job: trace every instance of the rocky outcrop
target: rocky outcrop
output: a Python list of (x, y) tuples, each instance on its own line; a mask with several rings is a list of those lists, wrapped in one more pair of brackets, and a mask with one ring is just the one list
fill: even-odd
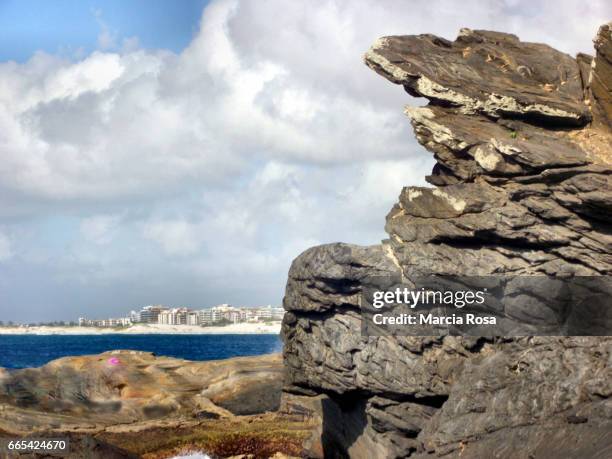
[(524, 337), (520, 338), (361, 336), (361, 294), (376, 279), (404, 279), (432, 275), (495, 276), (503, 275), (604, 276), (612, 275), (612, 96), (612, 25), (602, 25), (595, 40), (596, 57), (580, 55), (575, 59), (542, 44), (524, 43), (511, 34), (463, 29), (454, 43), (432, 35), (383, 37), (365, 54), (365, 64), (412, 95), (429, 99), (428, 106), (405, 108), (418, 140), (438, 161), (427, 181), (434, 187), (405, 187), (387, 218), (385, 228), (390, 238), (373, 247), (333, 244), (308, 249), (292, 263), (287, 284), (283, 330), (286, 373), (283, 404), (285, 411), (318, 415), (321, 423), (308, 444), (312, 456), (365, 458), (436, 457), (480, 458), (610, 457), (612, 446), (612, 339), (601, 337)]
[(93, 356), (66, 357), (50, 362), (42, 367), (0, 372), (0, 431), (23, 434), (49, 429), (60, 431), (99, 431), (111, 426), (143, 422), (155, 423), (159, 421), (231, 418), (235, 415), (248, 415), (278, 410), (280, 401), (282, 378), (282, 363), (280, 355), (274, 354), (255, 357), (243, 357), (217, 361), (197, 362), (153, 355), (147, 352), (133, 351), (113, 351)]
[(432, 35), (389, 37), (380, 38), (365, 56), (367, 65), (394, 83), (403, 85), (409, 93), (427, 98), (436, 103), (452, 104), (465, 114), (484, 114), (494, 117), (519, 117), (542, 121), (547, 120), (562, 124), (585, 125), (591, 118), (588, 108), (583, 102), (583, 87), (577, 62), (571, 57), (542, 44), (522, 43), (516, 36), (503, 33), (462, 29), (455, 43)]
[[(144, 458), (176, 457), (200, 452), (211, 457), (230, 457), (285, 458), (302, 456), (302, 444), (312, 426), (311, 420), (277, 413), (281, 395), (283, 366), (280, 354), (235, 358), (216, 361), (198, 362), (154, 355), (147, 352), (123, 350), (94, 355), (61, 358), (38, 368), (15, 370), (0, 369), (0, 457), (30, 459), (46, 457), (65, 457), (73, 459)], [(9, 440), (42, 439), (68, 439), (68, 450), (59, 453), (7, 450)]]

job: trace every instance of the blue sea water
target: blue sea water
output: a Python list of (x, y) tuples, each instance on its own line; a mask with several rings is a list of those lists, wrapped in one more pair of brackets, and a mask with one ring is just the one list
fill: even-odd
[(109, 334), (107, 335), (0, 335), (0, 367), (15, 369), (40, 366), (60, 357), (95, 354), (111, 350), (124, 349), (146, 351), (161, 355), (185, 359), (202, 361), (228, 358), (238, 356), (258, 355), (282, 351), (282, 344), (279, 335), (160, 335), (135, 335)]

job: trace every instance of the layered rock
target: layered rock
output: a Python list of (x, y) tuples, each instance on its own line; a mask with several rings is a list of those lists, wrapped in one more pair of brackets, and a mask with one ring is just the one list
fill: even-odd
[(383, 37), (365, 54), (365, 64), (392, 82), (403, 86), (410, 95), (428, 98), (429, 105), (405, 109), (418, 140), (438, 161), (427, 181), (434, 187), (405, 187), (386, 220), (387, 240), (371, 248), (337, 243), (308, 249), (293, 262), (287, 284), (283, 330), (286, 374), (284, 404), (287, 411), (316, 413), (322, 422), (310, 444), (312, 456), (389, 457), (608, 457), (612, 452), (612, 338), (517, 338), (361, 336), (361, 295), (374, 279), (407, 279), (434, 274), (471, 276), (514, 275), (609, 276), (612, 272), (612, 168), (611, 25), (602, 25), (595, 40), (596, 57), (580, 55), (576, 60), (545, 45), (521, 42), (515, 35), (463, 29), (454, 43), (432, 35)]
[(133, 351), (113, 351), (93, 356), (67, 357), (55, 360), (41, 367), (0, 372), (0, 430), (19, 435), (47, 429), (62, 431), (99, 431), (111, 426), (142, 422), (155, 423), (159, 421), (231, 418), (235, 415), (246, 415), (278, 410), (281, 392), (282, 361), (279, 354), (251, 357), (243, 357), (217, 361), (197, 362), (153, 355), (147, 352)]

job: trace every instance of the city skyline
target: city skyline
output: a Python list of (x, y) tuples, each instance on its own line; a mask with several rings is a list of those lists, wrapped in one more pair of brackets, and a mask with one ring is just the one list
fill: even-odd
[[(60, 324), (67, 326), (99, 326), (106, 327), (153, 323), (157, 324), (178, 325), (201, 325), (205, 323), (211, 324), (220, 321), (215, 316), (214, 311), (229, 312), (237, 311), (259, 313), (268, 312), (268, 314), (259, 314), (263, 317), (268, 317), (275, 321), (280, 321), (285, 312), (282, 307), (270, 305), (244, 306), (236, 306), (225, 303), (211, 306), (204, 307), (182, 306), (172, 306), (159, 304), (142, 306), (140, 310), (130, 309), (127, 315), (122, 317), (87, 317), (83, 315), (71, 320), (59, 320), (35, 322), (17, 322), (0, 320), (0, 325), (25, 326)], [(199, 314), (197, 321), (188, 321), (181, 323), (170, 320), (158, 320), (161, 311), (169, 313), (178, 313), (182, 312)], [(142, 318), (143, 311), (159, 310), (154, 317)], [(203, 313), (213, 313), (209, 319), (203, 319)], [(236, 320), (225, 317), (230, 322), (237, 323)], [(245, 317), (238, 322), (246, 321), (250, 317)]]
[(283, 308), (270, 305), (262, 306), (234, 306), (226, 303), (196, 310), (192, 307), (182, 306), (150, 305), (142, 307), (140, 311), (130, 310), (129, 315), (125, 317), (102, 319), (88, 319), (84, 317), (79, 317), (78, 326), (107, 326), (141, 324), (178, 325), (210, 325), (221, 322), (236, 323), (253, 321), (258, 322), (266, 319), (280, 321), (285, 313)]

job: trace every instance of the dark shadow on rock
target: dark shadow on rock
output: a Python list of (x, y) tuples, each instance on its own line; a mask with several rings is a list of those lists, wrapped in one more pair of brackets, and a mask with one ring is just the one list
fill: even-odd
[(365, 395), (357, 392), (340, 395), (333, 395), (322, 400), (322, 442), (325, 458), (338, 459), (344, 459), (349, 457), (348, 451), (363, 434), (367, 425), (366, 407), (367, 403), (367, 399)]

